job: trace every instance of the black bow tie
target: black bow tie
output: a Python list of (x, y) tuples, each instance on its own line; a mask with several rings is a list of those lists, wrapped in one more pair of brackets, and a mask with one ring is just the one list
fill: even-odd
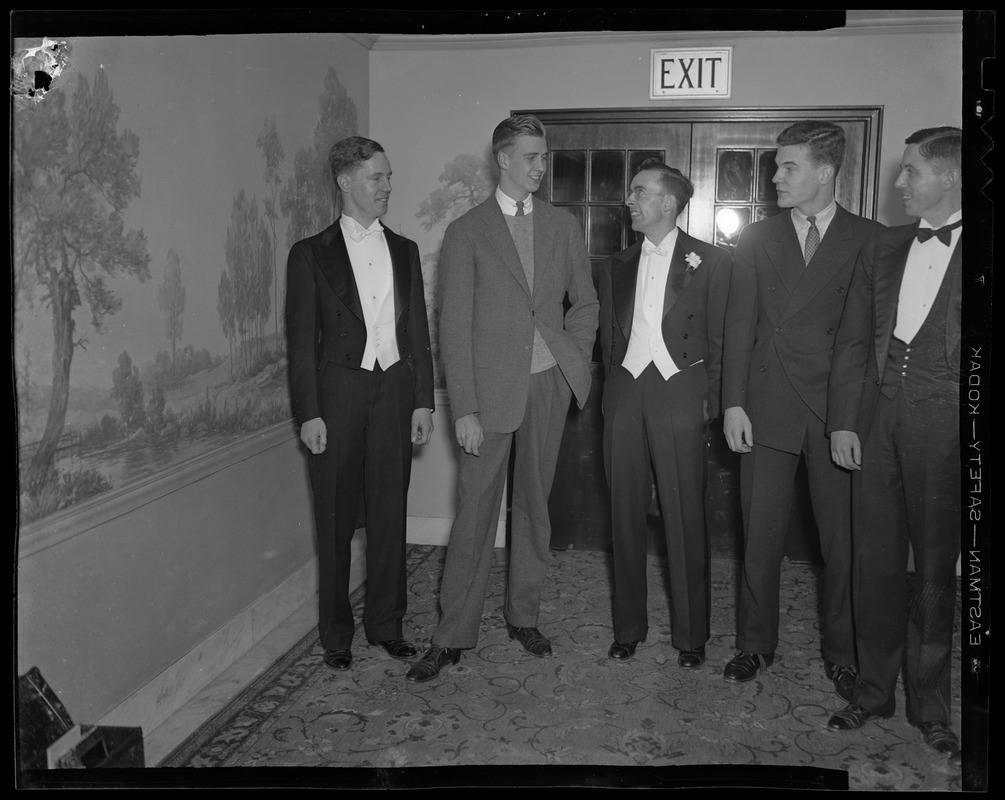
[(951, 242), (951, 231), (962, 225), (962, 219), (951, 224), (935, 229), (918, 227), (916, 230), (916, 236), (919, 242), (924, 243), (934, 236), (944, 245), (949, 246)]

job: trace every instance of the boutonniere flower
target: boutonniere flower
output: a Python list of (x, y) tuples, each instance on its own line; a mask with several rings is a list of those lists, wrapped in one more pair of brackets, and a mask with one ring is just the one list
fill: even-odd
[(691, 270), (697, 270), (697, 269), (701, 263), (701, 258), (693, 251), (685, 256), (685, 260), (688, 264)]

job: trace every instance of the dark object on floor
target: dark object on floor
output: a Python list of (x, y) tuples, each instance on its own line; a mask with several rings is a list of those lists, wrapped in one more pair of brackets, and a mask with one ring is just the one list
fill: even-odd
[(433, 644), (421, 660), (409, 669), (406, 675), (406, 680), (413, 683), (421, 683), (431, 680), (437, 676), (442, 668), (448, 664), (457, 664), (460, 659), (461, 650), (454, 648), (445, 648)]
[(20, 764), (23, 769), (45, 769), (47, 765), (47, 748), (73, 727), (73, 721), (56, 694), (46, 682), (37, 667), (33, 667), (18, 679), (18, 724)]
[(700, 648), (693, 650), (680, 650), (678, 658), (678, 663), (682, 668), (691, 669), (699, 668), (706, 660), (705, 646), (703, 644)]
[(510, 639), (516, 639), (528, 653), (537, 657), (543, 657), (553, 654), (549, 640), (541, 634), (536, 627), (518, 627), (507, 624), (507, 629)]
[(638, 643), (638, 641), (623, 643), (615, 641), (611, 646), (608, 652), (608, 656), (612, 659), (620, 661), (626, 661), (630, 659), (634, 656)]

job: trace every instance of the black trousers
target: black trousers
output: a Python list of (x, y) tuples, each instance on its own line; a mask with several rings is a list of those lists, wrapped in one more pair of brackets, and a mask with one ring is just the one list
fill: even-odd
[(363, 502), (366, 521), (366, 600), (362, 623), (368, 640), (400, 638), (406, 605), (405, 539), (406, 499), (410, 474), (412, 446), (410, 439), (414, 395), (411, 371), (401, 360), (384, 372), (376, 364), (374, 371), (346, 369), (329, 363), (320, 382), (322, 418), (327, 428), (327, 449), (319, 455), (308, 455), (319, 556), (319, 637), (325, 649), (349, 649), (355, 629), (349, 597), (350, 547)]
[[(961, 513), (959, 399), (937, 398), (911, 403), (900, 394), (894, 400), (881, 395), (863, 448), (860, 493), (853, 529), (853, 596), (860, 674), (854, 702), (875, 713), (886, 715), (894, 713), (896, 681), (903, 663), (907, 698), (907, 717), (910, 722), (949, 722), (951, 699), (950, 670), (956, 591), (956, 563), (960, 553)], [(914, 553), (915, 579), (909, 593), (906, 569), (909, 543)]]
[(758, 430), (756, 424), (753, 429), (754, 444), (751, 452), (740, 456), (741, 495), (744, 529), (743, 571), (739, 595), (736, 647), (745, 653), (774, 654), (778, 641), (780, 574), (794, 498), (797, 469), (801, 453), (805, 459), (811, 501), (824, 563), (823, 583), (821, 587), (821, 626), (823, 655), (833, 664), (848, 666), (856, 664), (851, 595), (851, 523), (852, 503), (850, 474), (833, 463), (824, 423), (809, 413), (801, 452), (791, 453), (757, 444)]
[(704, 409), (708, 386), (703, 364), (694, 365), (665, 380), (651, 363), (636, 380), (624, 367), (614, 370), (605, 383), (603, 407), (605, 420), (604, 439), (605, 465), (611, 492), (614, 557), (614, 636), (619, 643), (643, 640), (648, 632), (646, 575), (648, 535), (647, 514), (651, 499), (654, 475), (667, 547), (670, 584), (672, 641), (675, 648), (688, 651), (702, 647), (710, 636), (710, 605), (709, 548), (705, 525), (704, 493), (705, 489)]

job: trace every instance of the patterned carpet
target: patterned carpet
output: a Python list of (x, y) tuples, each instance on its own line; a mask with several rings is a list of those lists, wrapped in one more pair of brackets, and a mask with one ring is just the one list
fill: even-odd
[[(631, 662), (617, 664), (606, 657), (611, 638), (609, 555), (599, 551), (553, 551), (539, 626), (553, 641), (554, 657), (536, 660), (507, 638), (501, 611), (506, 554), (497, 550), (478, 646), (429, 684), (410, 685), (403, 678), (408, 667), (367, 644), (358, 630), (352, 671), (338, 674), (324, 667), (316, 633), (311, 633), (159, 765), (163, 767), (381, 767), (383, 779), (420, 774), (409, 767), (509, 767), (512, 781), (543, 785), (551, 775), (581, 775), (588, 785), (675, 785), (674, 778), (686, 778), (693, 785), (733, 782), (729, 785), (814, 785), (863, 790), (960, 790), (960, 774), (921, 742), (920, 733), (905, 722), (902, 705), (894, 719), (870, 722), (859, 732), (840, 734), (825, 729), (830, 714), (844, 705), (824, 676), (817, 619), (817, 573), (812, 566), (788, 563), (783, 566), (780, 641), (776, 665), (749, 684), (731, 685), (720, 678), (724, 665), (732, 656), (738, 562), (714, 558), (712, 572), (714, 606), (707, 664), (699, 671), (680, 670), (669, 637), (665, 561), (649, 556), (650, 635)], [(424, 650), (435, 627), (444, 548), (416, 545), (408, 548), (410, 602), (405, 631)], [(959, 630), (954, 641), (954, 730), (959, 731)], [(539, 766), (531, 778), (515, 764)]]

